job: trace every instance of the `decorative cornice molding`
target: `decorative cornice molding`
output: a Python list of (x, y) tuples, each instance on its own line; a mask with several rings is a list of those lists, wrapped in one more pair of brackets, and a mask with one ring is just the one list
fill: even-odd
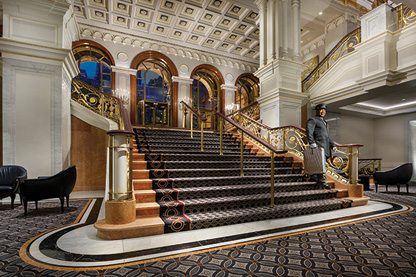
[(219, 55), (220, 54), (214, 54), (200, 50), (196, 50), (182, 46), (175, 45), (168, 42), (164, 42), (136, 36), (124, 33), (116, 32), (109, 30), (96, 28), (96, 27), (83, 24), (79, 24), (80, 32), (80, 36), (90, 38), (97, 40), (101, 39), (102, 40), (140, 48), (148, 50), (153, 50), (161, 52), (165, 54), (179, 56), (186, 58), (213, 64), (240, 69), (251, 73), (257, 70), (258, 64)]
[(401, 107), (389, 109), (383, 109), (366, 105), (357, 104), (353, 104), (348, 106), (342, 107), (340, 109), (353, 112), (357, 112), (371, 115), (380, 116), (391, 116), (393, 115), (407, 113), (416, 112), (416, 104)]

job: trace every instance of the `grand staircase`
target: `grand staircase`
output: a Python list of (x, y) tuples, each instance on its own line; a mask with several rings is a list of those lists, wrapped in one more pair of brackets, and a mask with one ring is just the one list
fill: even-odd
[[(252, 145), (245, 141), (244, 158), (244, 176), (241, 176), (240, 163), (240, 141), (230, 133), (223, 136), (223, 155), (220, 155), (219, 144), (221, 139), (218, 132), (203, 132), (204, 144), (201, 152), (200, 132), (194, 132), (192, 139), (189, 131), (166, 129), (134, 128), (136, 142), (133, 157), (133, 184), (135, 192), (137, 221), (142, 222), (143, 230), (139, 233), (144, 236), (165, 233), (199, 229), (232, 224), (316, 213), (351, 207), (356, 199), (348, 198), (348, 190), (344, 188), (336, 188), (335, 182), (328, 182), (333, 189), (325, 190), (317, 187), (316, 183), (308, 181), (303, 172), (302, 163), (296, 161), (288, 155), (279, 155), (275, 157), (275, 179), (274, 208), (270, 207), (271, 189), (270, 156), (263, 155)], [(365, 204), (356, 201), (355, 205)]]

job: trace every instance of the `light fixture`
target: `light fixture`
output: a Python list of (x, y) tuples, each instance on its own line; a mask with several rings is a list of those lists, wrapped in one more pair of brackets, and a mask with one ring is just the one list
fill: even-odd
[(324, 13), (322, 12), (317, 13), (320, 15), (321, 15)]

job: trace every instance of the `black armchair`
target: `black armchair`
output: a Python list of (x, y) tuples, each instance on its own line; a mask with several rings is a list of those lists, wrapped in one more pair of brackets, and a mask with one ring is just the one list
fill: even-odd
[(378, 185), (386, 185), (386, 191), (388, 191), (388, 185), (397, 185), (398, 193), (400, 193), (400, 184), (406, 184), (407, 193), (409, 193), (409, 182), (412, 176), (413, 172), (413, 167), (412, 163), (406, 163), (387, 171), (376, 171), (374, 174), (374, 180), (376, 188), (376, 193), (378, 190)]
[(76, 179), (76, 167), (73, 165), (52, 176), (48, 177), (40, 177), (37, 179), (26, 179), (24, 183), (21, 184), (20, 191), (20, 195), (24, 205), (25, 215), (27, 214), (27, 205), (28, 201), (35, 201), (36, 209), (38, 209), (38, 201), (43, 199), (58, 198), (60, 199), (62, 213), (64, 210), (64, 197), (67, 201), (67, 207), (69, 207), (69, 196), (73, 189), (75, 185)]
[(27, 173), (26, 169), (20, 166), (14, 165), (8, 165), (4, 166), (0, 166), (0, 199), (5, 198), (9, 196), (11, 197), (11, 208), (14, 209), (14, 202), (16, 194), (19, 192), (19, 187), (22, 182), (27, 178)]

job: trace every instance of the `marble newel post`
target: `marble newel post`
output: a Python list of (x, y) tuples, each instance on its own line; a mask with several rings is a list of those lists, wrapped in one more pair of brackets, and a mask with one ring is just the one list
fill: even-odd
[(71, 118), (70, 110), (71, 88), (72, 78), (78, 74), (78, 69), (71, 50), (73, 41), (80, 40), (70, 1), (62, 0), (39, 0), (35, 1), (21, 0), (0, 0), (3, 14), (3, 35), (0, 39), (0, 51), (2, 56), (3, 102), (2, 110), (3, 114), (3, 164), (17, 164), (26, 168), (30, 179), (54, 174), (71, 164), (70, 158)]
[[(260, 67), (254, 74), (260, 79), (260, 97), (257, 99), (260, 105), (260, 112), (263, 123), (271, 127), (275, 127), (293, 124), (297, 125), (301, 125), (301, 108), (308, 96), (302, 93), (301, 82), (301, 73), (306, 68), (300, 61), (300, 0), (257, 0), (255, 3), (259, 6), (260, 18), (259, 22), (260, 34)], [(263, 61), (267, 59), (267, 63)]]

